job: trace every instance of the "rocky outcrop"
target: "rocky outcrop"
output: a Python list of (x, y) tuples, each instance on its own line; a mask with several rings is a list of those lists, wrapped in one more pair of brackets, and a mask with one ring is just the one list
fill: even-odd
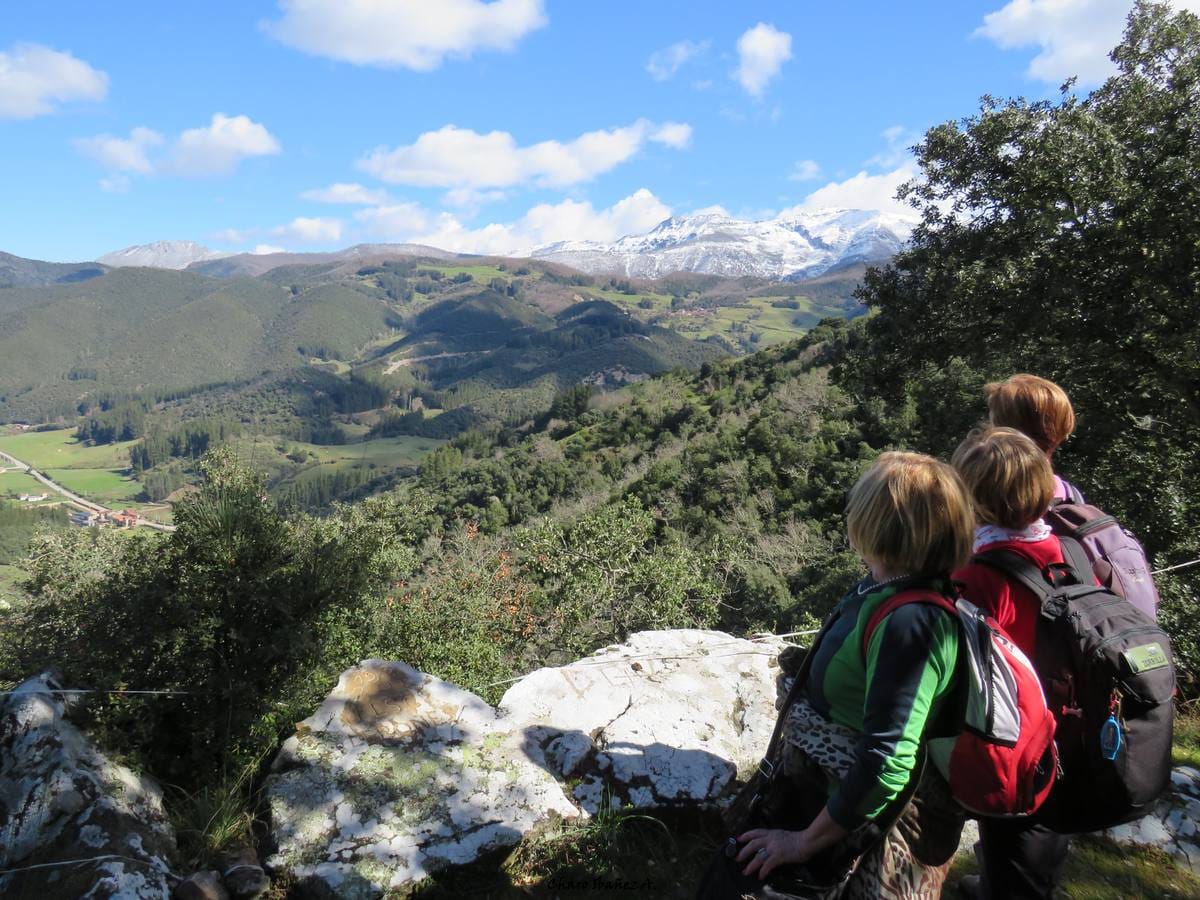
[(512, 686), (496, 709), (469, 692), (396, 662), (367, 661), (344, 673), (332, 694), (283, 746), (266, 787), (275, 850), (268, 867), (292, 873), (316, 896), (377, 897), (449, 865), (468, 863), (490, 850), (514, 844), (527, 833), (552, 820), (591, 815), (605, 803), (649, 808), (709, 806), (725, 798), (739, 771), (745, 773), (762, 755), (774, 720), (775, 660), (781, 644), (739, 640), (714, 631), (646, 632), (568, 666), (538, 670)]
[(165, 859), (174, 851), (174, 840), (162, 807), (161, 791), (152, 782), (103, 757), (64, 716), (66, 705), (60, 686), (49, 674), (25, 681), (0, 703), (0, 870), (22, 870), (0, 877), (0, 895), (34, 897), (139, 898), (165, 900), (170, 896), (170, 877)]
[(1157, 802), (1153, 813), (1134, 822), (1111, 829), (1105, 833), (1116, 842), (1152, 846), (1166, 851), (1181, 864), (1200, 874), (1200, 781), (1200, 770), (1189, 766), (1178, 766), (1172, 773), (1170, 787)]

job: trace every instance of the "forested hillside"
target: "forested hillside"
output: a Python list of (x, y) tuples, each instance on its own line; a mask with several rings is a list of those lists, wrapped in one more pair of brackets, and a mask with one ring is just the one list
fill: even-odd
[[(95, 269), (89, 281), (65, 276), (61, 285), (0, 289), (0, 420), (73, 427), (88, 446), (136, 440), (127, 473), (143, 486), (141, 500), (156, 503), (199, 477), (194, 463), (205, 451), (237, 438), (269, 472), (269, 490), (284, 503), (318, 510), (364, 484), (376, 490), (413, 471), (413, 450), (478, 427), (505, 427), (543, 411), (558, 393), (582, 382), (606, 391), (673, 369), (695, 369), (705, 361), (794, 338), (824, 315), (854, 315), (860, 308), (851, 294), (862, 270), (846, 270), (806, 285), (679, 274), (655, 283), (597, 279), (548, 263), (473, 259), (460, 266), (445, 258), (373, 257), (363, 248), (347, 257), (288, 255), (262, 262), (259, 277), (210, 278), (195, 267), (186, 271), (141, 268)], [(307, 462), (323, 450), (289, 451), (293, 442), (323, 447), (362, 445), (360, 452), (339, 451), (325, 468)], [(20, 260), (22, 272), (57, 272), (53, 265)], [(258, 443), (281, 449), (259, 454)]]

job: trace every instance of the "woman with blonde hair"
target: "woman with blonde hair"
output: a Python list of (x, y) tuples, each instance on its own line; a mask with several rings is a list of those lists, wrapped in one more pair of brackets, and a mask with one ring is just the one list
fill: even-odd
[[(871, 614), (893, 595), (915, 588), (950, 591), (949, 574), (969, 558), (972, 521), (969, 499), (960, 480), (948, 465), (915, 453), (887, 452), (859, 479), (847, 498), (848, 539), (871, 573), (841, 598), (804, 664), (792, 704), (781, 713), (782, 772), (767, 790), (792, 791), (790, 805), (812, 808), (811, 822), (795, 827), (752, 828), (736, 837), (736, 863), (740, 866), (727, 893), (701, 890), (704, 897), (937, 898), (958, 843), (963, 817), (939, 775), (924, 767), (926, 739), (957, 683), (959, 627), (952, 613), (925, 603), (906, 603), (874, 623)], [(812, 888), (807, 876), (826, 860), (849, 855), (849, 875), (835, 884)]]

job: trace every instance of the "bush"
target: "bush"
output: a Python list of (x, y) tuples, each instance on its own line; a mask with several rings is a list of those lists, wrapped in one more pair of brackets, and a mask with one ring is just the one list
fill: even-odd
[(179, 784), (192, 784), (231, 760), (253, 758), (291, 722), (272, 718), (283, 701), (309, 708), (329, 688), (338, 670), (357, 660), (366, 643), (327, 648), (322, 628), (340, 612), (349, 615), (380, 595), (396, 576), (410, 571), (416, 559), (411, 547), (411, 510), (389, 500), (372, 500), (320, 520), (305, 516), (285, 520), (268, 500), (261, 477), (234, 463), (226, 450), (204, 458), (202, 488), (176, 507), (177, 531), (165, 537), (83, 529), (40, 537), (29, 562), (31, 601), (0, 626), (0, 642), (9, 648), (2, 677), (21, 678), (53, 664), (62, 668), (70, 685), (102, 691), (151, 690), (180, 693), (147, 697), (116, 693), (104, 694), (88, 709), (103, 737), (118, 749), (136, 753), (153, 773)]

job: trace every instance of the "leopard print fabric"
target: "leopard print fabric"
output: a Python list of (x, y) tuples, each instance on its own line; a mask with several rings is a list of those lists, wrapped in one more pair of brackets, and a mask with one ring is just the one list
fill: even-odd
[[(847, 883), (812, 900), (934, 900), (939, 897), (957, 847), (964, 818), (962, 810), (955, 804), (943, 779), (929, 768), (912, 801), (883, 841), (861, 858)], [(792, 705), (784, 724), (781, 763), (784, 774), (800, 772), (811, 762), (817, 763), (835, 783), (843, 778), (854, 761), (859, 734), (852, 729), (827, 720), (801, 698)]]

